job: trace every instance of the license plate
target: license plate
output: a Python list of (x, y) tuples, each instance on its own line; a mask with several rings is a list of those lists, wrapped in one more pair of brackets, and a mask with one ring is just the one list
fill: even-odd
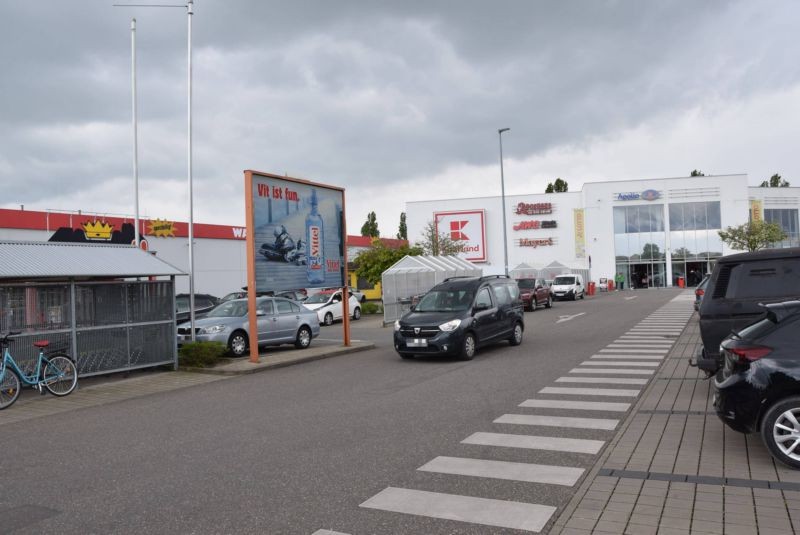
[(409, 347), (427, 347), (427, 340), (425, 339), (412, 339), (407, 341), (406, 345)]

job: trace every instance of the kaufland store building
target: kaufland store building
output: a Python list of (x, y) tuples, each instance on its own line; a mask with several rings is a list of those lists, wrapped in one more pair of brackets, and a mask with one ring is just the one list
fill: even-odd
[[(540, 268), (556, 262), (575, 269), (589, 269), (593, 280), (622, 272), (626, 285), (657, 287), (677, 286), (681, 276), (688, 286), (695, 284), (712, 268), (716, 258), (735, 252), (722, 243), (718, 235), (720, 229), (746, 223), (750, 217), (778, 223), (789, 236), (775, 247), (799, 246), (798, 219), (800, 187), (772, 188), (749, 187), (747, 174), (682, 178), (648, 179), (586, 183), (580, 191), (561, 193), (505, 196), (506, 221), (505, 226), (509, 271), (522, 264)], [(408, 234), (411, 239), (420, 235), (427, 224), (434, 220), (439, 231), (468, 244), (462, 256), (482, 266), (485, 274), (499, 274), (505, 271), (502, 197), (490, 197), (422, 201), (406, 203)]]
[[(779, 223), (789, 237), (777, 246), (799, 246), (798, 211), (800, 207), (800, 187), (774, 188), (749, 187), (746, 174), (684, 178), (650, 179), (587, 183), (578, 192), (506, 196), (506, 230), (509, 270), (522, 264), (540, 268), (556, 262), (573, 269), (590, 270), (592, 280), (623, 273), (626, 287), (641, 286), (645, 276), (650, 287), (676, 286), (680, 276), (690, 286), (711, 269), (716, 258), (734, 252), (722, 244), (717, 233), (722, 228), (743, 224), (751, 217)], [(464, 257), (482, 267), (485, 274), (504, 273), (503, 216), (500, 196), (411, 202), (406, 205), (408, 236), (414, 243), (430, 221), (435, 221), (439, 230), (465, 243)], [(51, 241), (73, 241), (129, 244), (133, 242), (133, 220), (129, 217), (106, 217), (101, 215), (0, 209), (0, 240)], [(241, 227), (195, 223), (195, 291), (221, 296), (246, 284), (245, 228)], [(140, 232), (152, 252), (179, 268), (188, 272), (188, 224), (182, 221), (140, 220)], [(368, 245), (367, 238), (347, 236), (349, 260)], [(186, 276), (175, 281), (179, 292), (187, 291)], [(383, 240), (390, 246), (400, 245), (398, 240)]]

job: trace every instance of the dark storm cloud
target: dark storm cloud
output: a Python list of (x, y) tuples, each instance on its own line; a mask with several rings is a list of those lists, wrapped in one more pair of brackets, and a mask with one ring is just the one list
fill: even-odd
[[(583, 2), (506, 1), (300, 2), (198, 0), (195, 5), (195, 176), (233, 191), (241, 182), (241, 169), (251, 167), (344, 183), (349, 187), (401, 181), (460, 164), (485, 165), (497, 161), (496, 128), (512, 127), (507, 156), (522, 158), (562, 145), (580, 145), (588, 139), (697, 106), (710, 99), (736, 99), (798, 83), (794, 26), (799, 8), (792, 2), (587, 1)], [(0, 175), (8, 202), (33, 202), (65, 187), (90, 190), (99, 180), (130, 174), (129, 18), (137, 17), (141, 174), (148, 179), (179, 180), (185, 173), (186, 18), (184, 9), (113, 8), (110, 1), (0, 2), (0, 96)]]

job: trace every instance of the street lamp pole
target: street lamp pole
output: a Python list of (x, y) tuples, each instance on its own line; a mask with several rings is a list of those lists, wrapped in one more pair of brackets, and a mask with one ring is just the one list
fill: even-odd
[(500, 157), (501, 183), (501, 197), (503, 221), (503, 236), (504, 258), (504, 272), (507, 277), (509, 275), (508, 264), (508, 251), (507, 234), (506, 211), (506, 207), (504, 185), (503, 153), (502, 138), (502, 134), (510, 130), (510, 128), (503, 128), (498, 130), (499, 139)]
[(134, 17), (131, 22), (131, 72), (132, 94), (132, 111), (133, 133), (133, 163), (134, 185), (135, 194), (134, 198), (135, 208), (134, 223), (135, 227), (134, 232), (134, 247), (139, 247), (140, 236), (139, 235), (139, 216), (138, 153), (138, 134), (137, 99), (136, 74), (136, 20)]

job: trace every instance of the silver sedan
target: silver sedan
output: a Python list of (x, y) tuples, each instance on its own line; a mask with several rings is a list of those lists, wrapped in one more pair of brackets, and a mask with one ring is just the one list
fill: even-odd
[[(298, 349), (308, 348), (313, 338), (319, 336), (320, 328), (317, 314), (298, 303), (286, 299), (274, 297), (259, 297), (256, 303), (259, 346), (293, 343)], [(233, 355), (238, 357), (246, 355), (248, 349), (249, 335), (248, 304), (246, 299), (237, 299), (222, 303), (207, 313), (205, 317), (195, 321), (196, 341), (214, 341), (224, 343)], [(191, 340), (191, 325), (187, 322), (179, 325), (177, 331), (179, 345)]]

